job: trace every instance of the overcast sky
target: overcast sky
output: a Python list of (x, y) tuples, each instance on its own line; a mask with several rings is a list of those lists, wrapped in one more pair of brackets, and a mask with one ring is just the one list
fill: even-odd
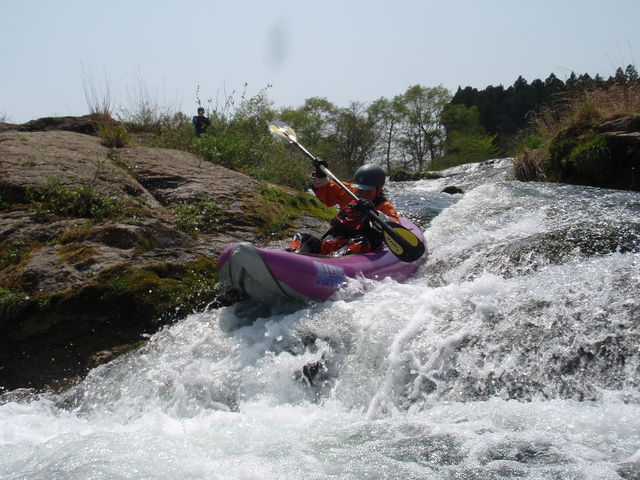
[(403, 93), (410, 85), (443, 86), (454, 92), (460, 85), (482, 89), (490, 85), (511, 85), (520, 74), (529, 80), (544, 79), (552, 72), (564, 80), (573, 72), (608, 77), (620, 66), (635, 64), (640, 51), (640, 0), (539, 0), (535, 1), (411, 0), (339, 0), (274, 2), (241, 0), (184, 2), (159, 0), (112, 0), (105, 2), (81, 0), (0, 0), (0, 120), (21, 123), (45, 116), (82, 115), (89, 112), (83, 86), (93, 84), (102, 98), (108, 90), (114, 109), (131, 108), (140, 91), (160, 104), (190, 114), (196, 110), (196, 90), (204, 103), (209, 99), (221, 99), (248, 84), (247, 93), (252, 96), (270, 84), (267, 95), (277, 107), (300, 106), (308, 97), (324, 97), (340, 107), (352, 101), (369, 102)]

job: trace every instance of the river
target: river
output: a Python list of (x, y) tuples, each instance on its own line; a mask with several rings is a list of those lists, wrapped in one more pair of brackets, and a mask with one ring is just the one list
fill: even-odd
[[(67, 392), (19, 400), (6, 395), (0, 410), (0, 479), (461, 479), (640, 479), (640, 193), (551, 184), (508, 181), (508, 161), (498, 161), (448, 170), (446, 179), (391, 184), (388, 192), (401, 211), (425, 228), (430, 258), (412, 279), (401, 284), (389, 281), (354, 284), (341, 298), (259, 317), (252, 324), (231, 330), (220, 327), (241, 319), (239, 305), (195, 314), (152, 336), (143, 348), (93, 370), (84, 381)], [(438, 192), (452, 182), (466, 192), (452, 196)]]

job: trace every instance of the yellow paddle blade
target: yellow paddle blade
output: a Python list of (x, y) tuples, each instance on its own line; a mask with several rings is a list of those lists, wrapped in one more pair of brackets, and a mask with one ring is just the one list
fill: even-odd
[(425, 251), (424, 245), (415, 234), (408, 229), (394, 222), (388, 222), (387, 226), (392, 227), (393, 235), (385, 229), (384, 236), (385, 242), (392, 253), (402, 260), (409, 262), (419, 259)]
[(279, 138), (284, 139), (288, 141), (296, 141), (296, 134), (294, 130), (287, 124), (283, 122), (279, 121), (273, 121), (268, 124), (269, 130), (271, 134)]
[(396, 242), (391, 236), (385, 233), (385, 241), (390, 250), (397, 256), (400, 256), (404, 251), (404, 250), (401, 245)]
[(397, 233), (412, 247), (417, 246), (420, 242), (416, 235), (408, 229), (403, 227), (396, 227), (392, 229)]

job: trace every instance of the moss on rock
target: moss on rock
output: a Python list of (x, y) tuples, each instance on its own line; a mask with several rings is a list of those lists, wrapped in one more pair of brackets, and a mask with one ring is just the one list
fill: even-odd
[(221, 206), (211, 198), (205, 198), (192, 202), (184, 202), (174, 207), (173, 212), (176, 218), (176, 227), (180, 230), (195, 238), (201, 233), (211, 233), (221, 231), (227, 226), (231, 219), (225, 212)]
[(86, 269), (90, 265), (95, 262), (94, 257), (96, 254), (95, 248), (86, 246), (76, 242), (58, 246), (56, 253), (60, 258), (62, 262), (73, 266), (80, 270)]
[[(609, 188), (636, 189), (640, 187), (635, 171), (640, 160), (638, 141), (633, 135), (625, 132), (603, 132), (601, 125), (583, 123), (559, 132), (549, 143), (548, 152), (544, 157), (544, 176), (546, 180), (572, 184), (595, 186)], [(627, 140), (624, 144), (625, 148), (618, 147), (621, 138)]]
[[(11, 389), (21, 386), (40, 387), (62, 376), (71, 377), (83, 374), (92, 364), (91, 357), (97, 352), (137, 342), (143, 332), (154, 332), (161, 326), (194, 311), (202, 311), (207, 305), (220, 306), (225, 302), (217, 283), (216, 260), (198, 254), (192, 262), (181, 264), (166, 263), (142, 267), (124, 266), (113, 268), (102, 273), (86, 286), (50, 295), (29, 295), (21, 290), (0, 288), (0, 362), (3, 366), (0, 387)], [(79, 253), (70, 245), (70, 257)]]
[(290, 233), (289, 229), (293, 226), (292, 220), (306, 214), (329, 222), (335, 215), (335, 210), (326, 206), (315, 197), (303, 192), (288, 192), (278, 187), (262, 184), (258, 194), (244, 201), (245, 213), (260, 235), (264, 238), (282, 238)]
[(78, 303), (93, 302), (94, 308), (109, 314), (115, 318), (128, 319), (145, 323), (155, 322), (161, 319), (170, 320), (202, 308), (209, 303), (217, 304), (218, 297), (216, 260), (200, 255), (193, 262), (184, 264), (165, 263), (142, 267), (120, 266), (101, 273), (94, 281), (77, 292), (64, 292), (57, 301), (58, 307), (63, 309), (66, 304), (72, 306)]
[(595, 136), (577, 144), (570, 153), (568, 160), (577, 173), (596, 182), (600, 183), (605, 180), (606, 174), (611, 168), (611, 153), (605, 141), (600, 136)]

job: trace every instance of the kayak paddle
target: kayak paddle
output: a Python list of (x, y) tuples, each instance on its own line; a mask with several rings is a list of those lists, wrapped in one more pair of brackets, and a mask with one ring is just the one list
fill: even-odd
[[(396, 222), (388, 220), (384, 220), (380, 214), (374, 209), (368, 209), (368, 214), (375, 222), (379, 224), (384, 231), (384, 238), (387, 245), (392, 253), (401, 260), (407, 262), (412, 262), (419, 259), (424, 253), (425, 249), (424, 245), (413, 232)], [(281, 121), (273, 121), (268, 124), (269, 131), (274, 137), (285, 140), (293, 144), (304, 153), (307, 157), (316, 162), (317, 158), (298, 142), (296, 134), (292, 127)], [(349, 189), (323, 165), (318, 165), (322, 172), (356, 201), (360, 198)]]

